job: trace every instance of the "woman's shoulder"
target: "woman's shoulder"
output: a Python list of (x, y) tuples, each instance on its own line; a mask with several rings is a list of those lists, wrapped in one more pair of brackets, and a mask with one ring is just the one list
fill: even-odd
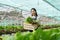
[(37, 18), (39, 19), (40, 17), (38, 14)]

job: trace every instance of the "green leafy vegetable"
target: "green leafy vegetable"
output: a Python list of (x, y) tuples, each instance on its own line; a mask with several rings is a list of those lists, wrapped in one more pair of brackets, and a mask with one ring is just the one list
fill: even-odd
[(26, 22), (31, 23), (33, 22), (32, 18), (30, 17), (29, 16), (26, 20)]

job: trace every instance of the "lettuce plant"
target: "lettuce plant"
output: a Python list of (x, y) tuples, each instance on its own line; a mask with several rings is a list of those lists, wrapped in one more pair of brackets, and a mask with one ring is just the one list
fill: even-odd
[(29, 16), (26, 20), (26, 22), (31, 23), (33, 22), (32, 18), (30, 17)]

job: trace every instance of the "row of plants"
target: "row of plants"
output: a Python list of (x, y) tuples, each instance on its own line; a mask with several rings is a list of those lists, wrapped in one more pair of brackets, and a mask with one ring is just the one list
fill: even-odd
[(16, 37), (15, 35), (16, 40), (60, 40), (60, 30), (58, 29), (53, 29), (47, 30), (37, 29), (37, 30), (31, 33), (29, 32), (28, 34), (22, 35), (20, 32), (16, 33)]
[(21, 30), (22, 28), (23, 30), (23, 26), (19, 26), (13, 25), (8, 25), (6, 26), (0, 26), (0, 34), (7, 33), (16, 32)]
[[(9, 36), (12, 38), (6, 37), (8, 38), (4, 37), (2, 38), (5, 40), (8, 40), (6, 39), (10, 40), (60, 40), (60, 29), (58, 28), (56, 28), (52, 29), (54, 28), (50, 29), (43, 30), (39, 28), (40, 29), (35, 30), (37, 31), (29, 32), (25, 32), (21, 33), (23, 32), (17, 32), (13, 37)], [(5, 38), (5, 39), (4, 39), (4, 38)]]
[[(16, 32), (20, 31), (24, 31), (23, 26), (19, 26), (13, 25), (9, 25), (5, 26), (0, 26), (0, 35), (3, 34)], [(43, 29), (48, 29), (55, 28), (59, 28), (60, 26), (59, 24), (54, 24), (56, 25), (40, 25), (40, 28)]]
[(45, 29), (56, 28), (60, 27), (60, 24), (55, 24), (49, 25), (51, 24), (47, 25), (40, 25), (41, 28)]

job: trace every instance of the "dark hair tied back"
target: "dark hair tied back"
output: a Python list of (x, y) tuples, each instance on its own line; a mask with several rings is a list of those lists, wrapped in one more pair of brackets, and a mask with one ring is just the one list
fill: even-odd
[(36, 9), (34, 8), (30, 9), (33, 10), (36, 12), (35, 15), (36, 16), (38, 16), (37, 13)]

